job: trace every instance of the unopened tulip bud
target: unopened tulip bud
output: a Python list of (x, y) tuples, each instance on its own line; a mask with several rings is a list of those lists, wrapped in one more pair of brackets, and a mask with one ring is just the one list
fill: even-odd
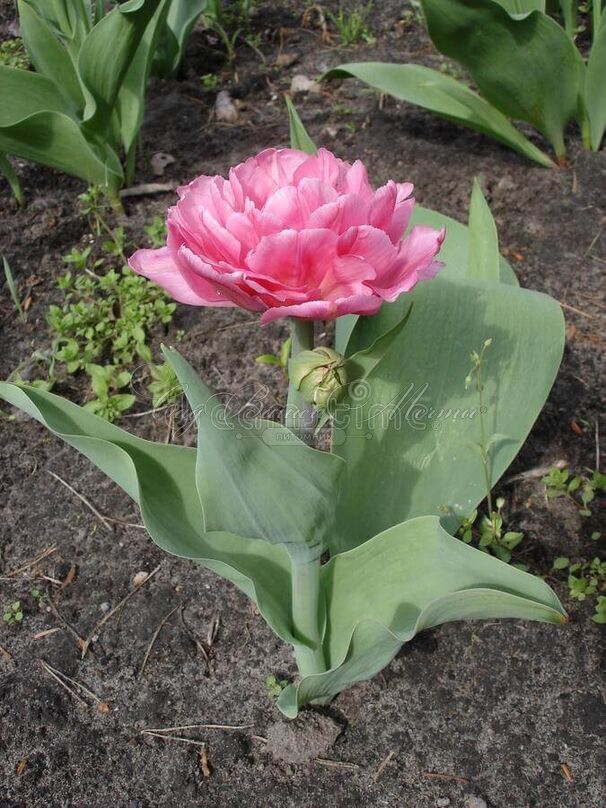
[(342, 394), (347, 381), (345, 366), (345, 357), (329, 348), (321, 347), (301, 352), (291, 361), (289, 368), (290, 380), (306, 401), (312, 404), (318, 409), (325, 409), (331, 401), (336, 401)]

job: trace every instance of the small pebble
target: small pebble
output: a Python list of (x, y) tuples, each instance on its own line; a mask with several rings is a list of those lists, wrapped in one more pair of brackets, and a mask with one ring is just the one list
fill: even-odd
[(225, 122), (234, 123), (238, 120), (239, 113), (229, 93), (225, 90), (221, 90), (218, 94), (215, 103), (215, 114), (217, 121), (221, 121)]
[(476, 796), (468, 796), (466, 799), (464, 804), (465, 808), (487, 808), (487, 804), (484, 799)]
[(290, 90), (293, 95), (302, 93), (321, 94), (321, 88), (319, 84), (302, 74), (296, 74), (291, 81)]
[(143, 571), (139, 571), (133, 576), (132, 583), (133, 586), (139, 586), (147, 580), (149, 573)]
[(449, 808), (447, 807), (451, 805), (451, 802), (449, 798), (445, 797), (441, 798), (437, 798), (436, 803), (437, 808)]
[(99, 608), (102, 612), (106, 612), (109, 611), (110, 607), (110, 606), (109, 602), (104, 602), (100, 604)]

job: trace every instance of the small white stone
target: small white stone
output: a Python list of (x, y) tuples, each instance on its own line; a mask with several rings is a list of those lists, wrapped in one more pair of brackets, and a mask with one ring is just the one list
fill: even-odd
[(487, 804), (484, 799), (476, 796), (468, 796), (466, 799), (464, 804), (465, 808), (487, 808)]
[(321, 94), (321, 87), (317, 82), (302, 74), (297, 74), (292, 78), (291, 83), (290, 90), (293, 95), (304, 93)]
[(451, 800), (447, 797), (443, 797), (436, 800), (436, 804), (437, 808), (448, 808), (451, 804)]
[(238, 110), (229, 94), (226, 90), (221, 90), (218, 94), (215, 103), (215, 113), (217, 121), (234, 123), (238, 120), (239, 114)]
[(149, 573), (143, 571), (139, 571), (133, 576), (132, 583), (133, 586), (139, 586), (147, 580)]
[(109, 611), (110, 607), (110, 606), (109, 602), (104, 602), (100, 604), (99, 608), (102, 612), (106, 612)]

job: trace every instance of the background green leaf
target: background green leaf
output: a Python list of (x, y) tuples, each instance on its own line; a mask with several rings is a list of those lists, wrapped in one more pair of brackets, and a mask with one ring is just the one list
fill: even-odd
[(469, 216), (469, 253), (467, 278), (489, 281), (498, 283), (500, 275), (500, 259), (497, 229), (490, 210), (477, 180), (474, 177)]
[(154, 15), (147, 26), (140, 40), (133, 59), (118, 93), (117, 106), (122, 144), (128, 160), (132, 162), (138, 136), (143, 119), (145, 92), (152, 66), (154, 54), (166, 25), (167, 14), (171, 5), (171, 0), (161, 0)]
[(289, 717), (295, 717), (299, 707), (313, 699), (331, 697), (353, 683), (370, 678), (388, 664), (402, 645), (423, 629), (457, 620), (512, 617), (556, 623), (565, 622), (566, 615), (555, 594), (542, 579), (521, 571), (463, 543), (444, 532), (436, 517), (421, 517), (396, 525), (349, 552), (334, 556), (322, 569), (327, 606), (327, 623), (324, 642), (325, 654), (329, 668), (327, 672), (304, 677), (297, 686), (290, 686), (281, 695), (277, 706)]
[(538, 11), (514, 19), (499, 3), (490, 0), (421, 0), (431, 38), (441, 52), (457, 61), (469, 71), (485, 99), (510, 119), (528, 121), (550, 141), (559, 157), (565, 154), (563, 135), (565, 124), (577, 114), (584, 76), (583, 60), (571, 39), (553, 19)]
[(369, 62), (343, 64), (327, 72), (322, 78), (328, 79), (352, 76), (381, 91), (407, 102), (419, 105), (447, 119), (485, 134), (501, 142), (532, 160), (550, 168), (553, 164), (547, 155), (531, 143), (497, 108), (459, 81), (429, 68), (417, 65)]
[(315, 144), (307, 132), (290, 97), (286, 94), (285, 99), (289, 117), (290, 146), (294, 149), (298, 149), (312, 155), (317, 153), (317, 149)]
[[(548, 296), (507, 285), (436, 278), (419, 286), (393, 304), (385, 304), (377, 315), (359, 318), (347, 343), (347, 356), (368, 345), (398, 322), (412, 301), (414, 305), (408, 322), (387, 353), (368, 377), (367, 397), (354, 403), (342, 431), (335, 431), (334, 449), (346, 462), (337, 514), (338, 534), (333, 545), (338, 552), (356, 546), (390, 526), (422, 514), (444, 515), (444, 524), (453, 531), (486, 495), (483, 468), (477, 444), (480, 436), (477, 392), (464, 386), (471, 364), (470, 353), (492, 338), (483, 367), (486, 432), (503, 436), (492, 448), (492, 484), (496, 483), (521, 447), (552, 386), (563, 351), (564, 325), (559, 305)], [(393, 416), (379, 410), (402, 401)], [(367, 421), (374, 412), (375, 422)]]
[(17, 4), (22, 35), (31, 62), (38, 73), (53, 81), (57, 90), (63, 97), (67, 105), (77, 113), (82, 110), (84, 103), (84, 98), (76, 70), (73, 62), (68, 52), (55, 35), (52, 27), (27, 0), (18, 0)]
[(585, 100), (589, 115), (591, 146), (596, 152), (599, 148), (606, 129), (606, 8), (601, 15), (599, 26), (595, 34), (587, 68), (585, 87)]
[[(91, 135), (100, 138), (108, 129), (120, 88), (137, 50), (141, 39), (161, 0), (130, 0), (113, 8), (90, 32), (82, 44), (78, 58), (78, 72), (85, 92), (86, 102), (83, 120)], [(108, 69), (108, 58), (111, 58), (111, 69)]]
[(174, 76), (182, 60), (186, 42), (198, 18), (205, 10), (208, 4), (207, 0), (171, 0), (166, 25), (163, 30), (158, 50), (154, 57), (154, 70), (157, 75), (164, 77)]

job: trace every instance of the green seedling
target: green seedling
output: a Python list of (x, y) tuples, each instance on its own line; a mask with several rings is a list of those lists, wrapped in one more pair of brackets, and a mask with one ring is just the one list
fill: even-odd
[(364, 42), (368, 44), (372, 44), (376, 41), (370, 32), (367, 25), (367, 20), (372, 10), (373, 5), (372, 0), (365, 5), (359, 5), (351, 10), (347, 10), (340, 6), (336, 13), (328, 11), (327, 15), (336, 28), (341, 42), (345, 47), (359, 42)]
[(20, 601), (12, 602), (9, 607), (5, 608), (3, 615), (3, 620), (7, 626), (21, 624), (24, 618), (22, 607)]
[(282, 344), (278, 353), (276, 354), (264, 354), (256, 357), (255, 359), (256, 363), (277, 366), (287, 377), (288, 373), (288, 363), (291, 351), (292, 338), (288, 337)]

